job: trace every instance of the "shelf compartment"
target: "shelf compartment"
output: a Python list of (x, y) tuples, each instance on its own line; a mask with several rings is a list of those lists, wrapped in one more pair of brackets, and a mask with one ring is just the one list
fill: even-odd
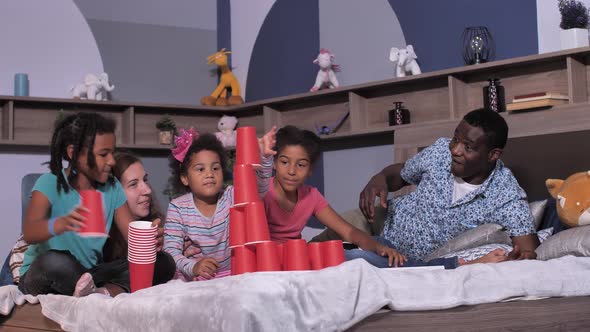
[(449, 118), (449, 110), (450, 106), (449, 99), (448, 79), (445, 77), (435, 80), (422, 82), (419, 86), (398, 86), (391, 90), (389, 95), (379, 97), (367, 98), (366, 104), (367, 112), (366, 110), (367, 124), (368, 128), (388, 126), (388, 111), (394, 108), (393, 103), (397, 101), (403, 102), (404, 107), (410, 111), (410, 122), (413, 124), (440, 120)]

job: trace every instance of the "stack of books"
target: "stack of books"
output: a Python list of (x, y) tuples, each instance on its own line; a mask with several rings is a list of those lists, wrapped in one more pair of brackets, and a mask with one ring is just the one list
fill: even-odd
[(514, 97), (512, 103), (505, 105), (508, 112), (519, 110), (554, 106), (567, 103), (570, 97), (566, 94), (555, 92), (537, 92), (539, 93), (534, 93), (522, 95), (518, 95)]

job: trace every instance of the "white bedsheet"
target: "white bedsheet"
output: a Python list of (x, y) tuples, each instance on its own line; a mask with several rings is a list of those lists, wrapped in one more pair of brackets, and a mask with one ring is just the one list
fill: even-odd
[(130, 294), (123, 294), (113, 298), (97, 294), (82, 298), (53, 295), (38, 296), (44, 315), (60, 324), (65, 330), (86, 332), (110, 330), (125, 331), (175, 331), (194, 330), (217, 331), (327, 331), (346, 329), (387, 305), (393, 310), (429, 310), (500, 301), (520, 296), (541, 297), (590, 295), (590, 258), (568, 256), (548, 261), (516, 261), (497, 264), (479, 264), (464, 266), (454, 270), (378, 269), (361, 260), (350, 261), (335, 267), (313, 272), (277, 272), (255, 273), (203, 282), (184, 283), (176, 281)]

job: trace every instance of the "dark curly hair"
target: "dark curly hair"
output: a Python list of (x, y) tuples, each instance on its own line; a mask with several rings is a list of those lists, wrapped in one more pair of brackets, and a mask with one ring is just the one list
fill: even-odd
[(277, 152), (276, 158), (286, 146), (292, 146), (297, 145), (302, 146), (309, 156), (311, 165), (313, 166), (320, 156), (320, 139), (316, 134), (309, 130), (301, 129), (291, 125), (287, 125), (279, 129), (276, 134), (276, 142), (275, 149)]
[[(93, 151), (96, 134), (114, 134), (116, 126), (115, 121), (96, 113), (83, 113), (79, 112), (65, 117), (56, 124), (52, 137), (50, 149), (51, 157), (49, 164), (50, 172), (57, 176), (57, 188), (58, 194), (63, 189), (66, 194), (69, 190), (67, 183), (71, 183), (77, 173), (77, 163), (81, 152), (85, 147), (87, 150), (87, 159), (88, 167), (92, 169), (96, 167), (95, 157)], [(70, 169), (67, 182), (62, 172), (62, 160), (68, 161)], [(72, 144), (74, 149), (71, 160), (68, 156), (67, 147)], [(114, 179), (111, 175), (109, 179), (109, 183), (114, 184)]]
[(463, 118), (463, 120), (472, 126), (481, 128), (486, 136), (487, 138), (487, 145), (490, 150), (496, 148), (503, 149), (506, 145), (508, 133), (508, 125), (502, 116), (496, 112), (484, 108), (480, 109), (477, 109), (466, 114)]
[(171, 171), (171, 176), (169, 180), (169, 188), (171, 187), (173, 193), (172, 197), (176, 197), (187, 193), (191, 190), (181, 182), (180, 175), (186, 175), (193, 156), (198, 153), (204, 150), (210, 151), (218, 154), (223, 172), (224, 179), (227, 175), (227, 155), (222, 144), (214, 134), (205, 133), (194, 139), (185, 156), (183, 162), (176, 160), (172, 154), (169, 157), (169, 164)]

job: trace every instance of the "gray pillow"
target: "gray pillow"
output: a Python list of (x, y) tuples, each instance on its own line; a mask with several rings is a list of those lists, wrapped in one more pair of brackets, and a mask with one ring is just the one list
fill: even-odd
[(575, 227), (560, 232), (550, 237), (546, 240), (536, 249), (537, 259), (542, 260), (547, 260), (560, 257), (567, 255), (582, 256), (590, 256), (590, 226), (584, 226), (580, 227)]
[(487, 224), (484, 224), (463, 233), (448, 242), (444, 245), (425, 257), (424, 260), (427, 261), (453, 253), (462, 250), (478, 247), (487, 244), (506, 244), (511, 245), (512, 243), (510, 238), (506, 232), (502, 231), (503, 226), (496, 224), (491, 223)]

